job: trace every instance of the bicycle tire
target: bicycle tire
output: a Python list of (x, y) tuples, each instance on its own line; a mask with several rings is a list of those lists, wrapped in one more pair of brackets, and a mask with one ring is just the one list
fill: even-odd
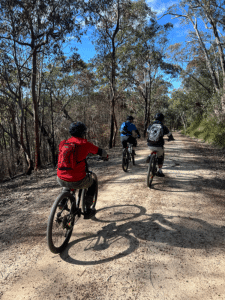
[[(93, 203), (90, 208), (93, 209), (95, 209), (97, 201), (98, 193), (98, 181), (97, 176), (96, 174), (92, 172), (92, 177), (93, 179), (96, 183), (95, 191), (93, 199)], [(81, 194), (81, 198), (80, 200), (82, 204), (82, 211), (85, 212), (86, 210), (85, 202), (84, 199), (85, 193), (87, 190), (88, 189), (83, 189)]]
[(124, 152), (123, 150), (122, 159), (122, 168), (124, 172), (127, 172), (129, 165), (129, 154), (126, 148)]
[(134, 166), (135, 164), (135, 157), (133, 153), (132, 154), (132, 162)]
[[(47, 240), (48, 246), (51, 252), (57, 254), (55, 253), (60, 253), (64, 250), (68, 243), (72, 234), (74, 223), (75, 216), (71, 212), (72, 205), (74, 204), (74, 199), (73, 195), (69, 192), (63, 192), (58, 196), (53, 205), (50, 214), (48, 221), (47, 228)], [(58, 206), (59, 202), (64, 200), (65, 199), (66, 204), (63, 206), (67, 208), (64, 210), (60, 210)], [(65, 215), (58, 217), (59, 212), (64, 213), (65, 211)], [(56, 227), (57, 231), (58, 232), (54, 232), (53, 226), (54, 227)], [(68, 206), (69, 204), (70, 208)]]
[(155, 175), (156, 163), (156, 157), (154, 153), (152, 156), (151, 154), (151, 156), (148, 168), (147, 177), (147, 187), (151, 188), (152, 182)]

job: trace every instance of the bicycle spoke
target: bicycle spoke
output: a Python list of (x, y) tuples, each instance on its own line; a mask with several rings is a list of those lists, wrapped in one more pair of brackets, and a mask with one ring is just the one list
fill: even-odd
[[(73, 218), (70, 213), (69, 209), (69, 205), (71, 210), (71, 204), (69, 200), (68, 201), (67, 203), (68, 209), (62, 211), (61, 212), (59, 208), (56, 209), (56, 211), (55, 215), (57, 216), (54, 220), (53, 224), (52, 225), (52, 241), (55, 246), (55, 247), (59, 247), (64, 243), (65, 237), (69, 234), (67, 233), (71, 230), (73, 219)], [(58, 214), (60, 214), (60, 217), (58, 217)]]
[(127, 172), (129, 164), (129, 158), (130, 160), (129, 155), (129, 154), (126, 148), (123, 152), (122, 159), (122, 167), (125, 172)]
[(53, 205), (48, 222), (47, 231), (47, 238), (49, 249), (54, 253), (60, 253), (64, 249), (68, 242), (72, 233), (73, 228), (75, 219), (75, 215), (72, 211), (74, 202), (74, 198), (71, 194), (67, 192), (68, 193), (61, 194), (57, 199)]
[(147, 185), (150, 189), (151, 187), (151, 185), (155, 174), (156, 162), (156, 157), (154, 154), (152, 155), (151, 156), (148, 168), (147, 177)]

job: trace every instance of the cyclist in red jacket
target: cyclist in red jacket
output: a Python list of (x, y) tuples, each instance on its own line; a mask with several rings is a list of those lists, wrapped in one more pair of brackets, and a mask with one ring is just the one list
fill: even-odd
[(64, 140), (60, 142), (59, 147), (59, 154), (62, 148), (66, 142), (68, 146), (69, 145), (76, 145), (75, 152), (76, 152), (72, 159), (77, 161), (75, 162), (70, 162), (73, 167), (66, 167), (60, 168), (58, 160), (57, 176), (57, 180), (60, 185), (66, 189), (79, 189), (86, 188), (88, 189), (87, 193), (85, 197), (86, 205), (88, 207), (87, 212), (87, 216), (84, 218), (91, 218), (95, 214), (95, 210), (90, 209), (91, 204), (93, 203), (93, 199), (95, 188), (95, 183), (90, 175), (86, 173), (86, 158), (89, 153), (96, 154), (100, 155), (103, 158), (107, 158), (107, 154), (105, 150), (100, 148), (89, 142), (84, 138), (87, 130), (86, 126), (81, 122), (72, 122), (69, 128), (69, 131), (72, 137), (66, 141)]

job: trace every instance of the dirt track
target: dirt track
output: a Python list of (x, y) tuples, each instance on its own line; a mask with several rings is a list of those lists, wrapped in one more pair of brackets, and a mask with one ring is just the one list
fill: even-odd
[(137, 149), (136, 165), (126, 173), (121, 170), (121, 148), (110, 151), (110, 161), (96, 163), (92, 169), (98, 174), (100, 188), (97, 206), (98, 211), (94, 220), (86, 220), (80, 219), (75, 228), (68, 247), (61, 255), (53, 255), (48, 249), (46, 243), (46, 224), (51, 206), (61, 189), (57, 186), (55, 170), (45, 170), (41, 173), (2, 184), (0, 206), (1, 263), (0, 276), (0, 300), (21, 299), (39, 299), (43, 300), (64, 299), (99, 299), (103, 300), (168, 299), (225, 299), (225, 153), (175, 133), (176, 142), (165, 143), (166, 153), (164, 167), (165, 178), (156, 178), (153, 183), (153, 190), (146, 188), (146, 178), (147, 166), (144, 162), (148, 152), (146, 144), (143, 140)]

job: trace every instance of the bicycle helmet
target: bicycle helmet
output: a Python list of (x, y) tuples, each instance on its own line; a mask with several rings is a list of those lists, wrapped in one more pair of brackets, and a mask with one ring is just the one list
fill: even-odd
[(85, 134), (87, 130), (87, 128), (84, 123), (80, 122), (74, 122), (70, 124), (69, 131), (72, 136), (77, 137), (83, 137)]
[(157, 113), (155, 116), (155, 120), (162, 121), (164, 120), (164, 115), (161, 113)]
[(127, 119), (129, 121), (133, 121), (135, 119), (131, 116), (128, 116)]

